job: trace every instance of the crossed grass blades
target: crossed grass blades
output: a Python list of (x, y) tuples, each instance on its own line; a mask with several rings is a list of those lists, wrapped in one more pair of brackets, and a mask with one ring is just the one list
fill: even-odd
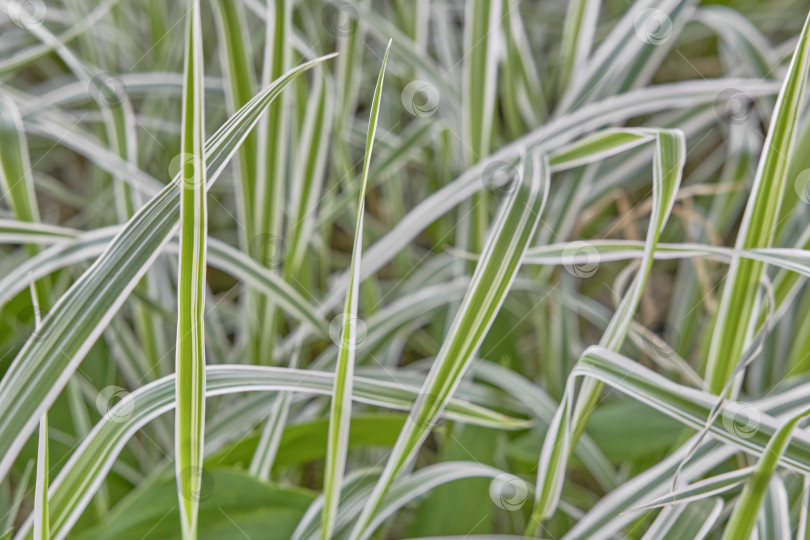
[(806, 112), (810, 46), (807, 6), (790, 0), (772, 6), (740, 1), (526, 1), (160, 0), (0, 0), (0, 485), (0, 538), (80, 538), (493, 538), (806, 538), (810, 503), (810, 438), (805, 429), (810, 402), (810, 297), (803, 286), (810, 273), (810, 127)]

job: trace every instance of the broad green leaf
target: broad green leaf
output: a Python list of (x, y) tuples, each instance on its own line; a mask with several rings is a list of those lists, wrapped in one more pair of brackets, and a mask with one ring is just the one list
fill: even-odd
[[(325, 458), (328, 441), (328, 416), (309, 421), (298, 423), (287, 423), (279, 428), (280, 436), (272, 465), (274, 472), (290, 466), (301, 465)], [(380, 447), (392, 447), (407, 417), (404, 413), (375, 413), (356, 413), (352, 415), (350, 431), (349, 448)], [(213, 467), (229, 466), (251, 462), (265, 432), (244, 437), (206, 458), (206, 462)], [(285, 393), (289, 403), (293, 403), (294, 394)]]
[[(199, 539), (238, 538), (247, 535), (252, 538), (287, 540), (313, 498), (309, 491), (299, 488), (264, 483), (236, 469), (213, 469), (204, 473), (200, 495)], [(173, 514), (178, 511), (174, 484), (169, 475), (164, 474), (150, 480), (119, 503), (94, 527), (75, 536), (78, 540), (108, 540), (181, 539), (181, 531), (177, 521), (164, 517), (168, 513)]]

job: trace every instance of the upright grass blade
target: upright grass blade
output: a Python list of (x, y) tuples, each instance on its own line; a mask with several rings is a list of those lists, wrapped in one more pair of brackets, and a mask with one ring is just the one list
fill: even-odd
[(194, 540), (197, 536), (198, 506), (202, 480), (205, 410), (205, 358), (204, 325), (207, 223), (204, 112), (202, 36), (199, 0), (189, 0), (186, 27), (185, 79), (182, 104), (181, 177), (181, 211), (180, 250), (178, 272), (178, 322), (176, 352), (176, 383), (177, 405), (175, 417), (175, 463), (182, 534), (185, 539)]
[(550, 171), (547, 158), (538, 152), (532, 152), (524, 157), (519, 166), (519, 174), (511, 181), (519, 184), (508, 186), (512, 191), (499, 210), (468, 288), (448, 333), (426, 379), (419, 397), (413, 405), (409, 419), (403, 428), (381, 476), (350, 536), (354, 539), (367, 538), (374, 532), (370, 526), (382, 500), (395, 480), (411, 463), (420, 445), (429, 434), (438, 415), (444, 408), (456, 389), (501, 306), (512, 284), (524, 253), (535, 234), (547, 197)]
[[(255, 228), (249, 232), (253, 257), (261, 261), (273, 261), (279, 248), (279, 243), (284, 236), (284, 212), (287, 202), (287, 190), (288, 140), (290, 135), (289, 100), (283, 92), (278, 100), (269, 105), (267, 113), (260, 122), (258, 134), (259, 159), (256, 172), (255, 192), (250, 194), (254, 204)], [(267, 15), (265, 23), (265, 45), (263, 58), (262, 79), (263, 86), (276, 79), (286, 72), (290, 63), (291, 51), (289, 35), (292, 25), (292, 0), (267, 0)], [(256, 300), (256, 311), (248, 319), (247, 324), (252, 330), (249, 340), (254, 364), (272, 362), (274, 340), (276, 332), (275, 308), (273, 302), (259, 296)]]
[[(49, 475), (48, 423), (46, 411), (40, 419), (37, 458), (34, 509), (34, 540), (46, 540), (50, 539), (49, 524), (48, 495)], [(31, 289), (32, 305), (34, 306), (35, 324), (38, 330), (41, 324), (41, 320), (36, 290), (32, 282)]]
[(577, 79), (580, 75), (581, 66), (585, 65), (587, 59), (590, 54), (592, 46), (602, 0), (574, 0), (569, 2), (563, 29), (561, 59), (558, 77), (558, 95), (563, 95), (568, 87), (573, 84), (577, 84)]
[(12, 537), (18, 513), (28, 491), (29, 481), (31, 474), (35, 467), (34, 459), (30, 459), (26, 465), (19, 477), (17, 487), (11, 499), (6, 501), (4, 521), (2, 523), (3, 539), (9, 539)]
[[(10, 98), (0, 96), (0, 145), (3, 149), (0, 153), (0, 191), (8, 201), (12, 211), (20, 221), (34, 223), (39, 221), (39, 215), (34, 188), (32, 169), (20, 114), (18, 108)], [(34, 540), (46, 540), (50, 539), (49, 524), (49, 514), (47, 496), (49, 480), (49, 434), (47, 410), (39, 418), (39, 426), (34, 497)], [(34, 335), (41, 331), (43, 306), (39, 296), (47, 297), (47, 287), (31, 279), (29, 285), (35, 327)], [(35, 254), (40, 250), (38, 245), (25, 242), (28, 253)]]
[(336, 139), (333, 152), (333, 159), (338, 170), (338, 178), (352, 178), (352, 161), (348, 145), (352, 116), (357, 107), (360, 73), (358, 67), (362, 61), (366, 28), (366, 23), (362, 17), (355, 20), (342, 22), (346, 25), (341, 31), (337, 32), (336, 47), (340, 54), (336, 63), (336, 80), (337, 100), (342, 106), (336, 108), (335, 127)]
[[(810, 65), (810, 16), (805, 24), (776, 104), (754, 182), (737, 238), (736, 247), (740, 249), (764, 248), (772, 246), (782, 199), (786, 196), (788, 162), (796, 137), (796, 131)], [(755, 311), (764, 264), (746, 259), (735, 259), (728, 272), (714, 326), (706, 364), (705, 379), (713, 392), (720, 393), (726, 386), (753, 334), (758, 315)]]
[(358, 309), (360, 285), (360, 276), (359, 272), (362, 252), (365, 198), (371, 164), (371, 159), (378, 120), (386, 65), (392, 42), (389, 40), (378, 77), (371, 106), (363, 167), (350, 270), (350, 279), (341, 324), (340, 344), (336, 368), (335, 385), (331, 403), (326, 463), (324, 477), (324, 500), (321, 530), (321, 538), (325, 540), (332, 538), (343, 479), (348, 446), (354, 373), (355, 355), (357, 344)]
[[(10, 98), (0, 95), (0, 148), (4, 148), (0, 153), (0, 192), (7, 200), (12, 212), (20, 222), (35, 224), (40, 221), (38, 205), (34, 189), (33, 170), (30, 161), (29, 153), (19, 109)], [(49, 287), (47, 282), (39, 282), (35, 287), (40, 303), (34, 310), (36, 317), (48, 308)], [(25, 247), (28, 254), (35, 255), (41, 249), (36, 243), (24, 241)]]
[(511, 133), (516, 136), (525, 132), (526, 128), (533, 129), (545, 121), (548, 112), (540, 78), (532, 52), (517, 0), (502, 0), (501, 22), (505, 51), (501, 62), (503, 73), (503, 88), (501, 92), (503, 98), (504, 120)]
[[(467, 0), (464, 37), (465, 46), (463, 98), (465, 113), (462, 117), (466, 160), (468, 166), (475, 164), (490, 152), (496, 97), (497, 64), (496, 47), (500, 29), (498, 21), (501, 16), (501, 0)], [(473, 251), (478, 252), (483, 248), (488, 220), (488, 193), (481, 191), (474, 196), (473, 207), (471, 246)]]
[(0, 154), (0, 187), (4, 196), (8, 198), (10, 208), (20, 221), (35, 222), (40, 221), (35, 201), (34, 186), (32, 171), (27, 144), (25, 139), (22, 118), (18, 109), (13, 100), (5, 96), (0, 96), (0, 146), (3, 150)]
[[(121, 305), (175, 231), (179, 217), (180, 195), (180, 179), (179, 175), (135, 215), (119, 233), (107, 249), (61, 298), (43, 321), (42, 329), (37, 339), (29, 339), (0, 382), (0, 407), (5, 413), (0, 419), (0, 478), (4, 477), (25, 441), (35, 428), (39, 417), (54, 401), (115, 312)], [(298, 75), (331, 55), (305, 63), (290, 71), (256, 96), (213, 135), (205, 146), (207, 176), (209, 185), (218, 177), (225, 165), (258, 120), (265, 106), (274, 99), (285, 86)]]
[[(222, 62), (226, 72), (227, 80), (226, 94), (229, 111), (232, 115), (251, 100), (256, 86), (255, 75), (253, 71), (248, 35), (244, 30), (247, 24), (242, 3), (225, 0), (214, 0), (213, 4), (218, 33), (220, 37)], [(238, 175), (236, 184), (237, 200), (240, 221), (239, 229), (244, 250), (250, 245), (249, 231), (254, 230), (252, 195), (254, 191), (256, 175), (257, 149), (256, 134), (252, 133), (245, 139), (238, 153)]]
[(744, 488), (740, 498), (737, 502), (723, 533), (723, 540), (729, 540), (751, 537), (775, 470), (791, 439), (798, 423), (810, 413), (810, 409), (806, 409), (783, 424), (771, 438)]
[(298, 161), (306, 165), (296, 168), (291, 195), (291, 205), (293, 210), (290, 216), (288, 235), (290, 242), (289, 252), (283, 269), (285, 281), (290, 282), (301, 267), (317, 220), (318, 203), (321, 199), (334, 111), (334, 90), (330, 75), (317, 68), (314, 72), (316, 86), (307, 103), (307, 109), (301, 134)]

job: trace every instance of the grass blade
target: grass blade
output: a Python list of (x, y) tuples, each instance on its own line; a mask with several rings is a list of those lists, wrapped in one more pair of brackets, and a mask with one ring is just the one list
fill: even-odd
[[(255, 191), (248, 194), (254, 204), (255, 228), (248, 232), (253, 246), (258, 245), (258, 252), (251, 255), (261, 261), (272, 261), (277, 247), (277, 239), (284, 238), (284, 210), (286, 206), (287, 186), (288, 139), (290, 134), (289, 98), (283, 93), (270, 105), (258, 128), (258, 146), (260, 150), (256, 170)], [(292, 0), (267, 0), (267, 14), (265, 22), (265, 44), (262, 73), (262, 85), (265, 86), (286, 72), (290, 63), (291, 53), (288, 34), (292, 29)], [(276, 311), (273, 302), (258, 296), (254, 312), (247, 322), (247, 327), (251, 329), (249, 342), (252, 348), (252, 361), (257, 364), (272, 362), (274, 341), (277, 330)], [(270, 239), (270, 241), (257, 241), (257, 239)]]
[(374, 140), (376, 133), (386, 65), (391, 46), (390, 40), (384, 55), (371, 106), (356, 223), (350, 271), (350, 279), (343, 314), (339, 352), (336, 369), (335, 386), (331, 405), (327, 454), (324, 483), (324, 499), (321, 538), (327, 540), (332, 537), (343, 479), (348, 446), (349, 426), (351, 415), (352, 389), (354, 374), (355, 353), (357, 344), (357, 319), (360, 285), (360, 269), (363, 240), (364, 208)]
[[(787, 75), (779, 95), (754, 182), (737, 238), (736, 248), (749, 249), (770, 247), (774, 240), (773, 236), (787, 184), (788, 160), (793, 147), (810, 64), (810, 18), (807, 18)], [(714, 393), (720, 393), (726, 386), (751, 338), (758, 314), (754, 309), (765, 264), (747, 259), (734, 259), (727, 275), (714, 326), (710, 349), (707, 356), (705, 379)]]
[(561, 55), (560, 70), (558, 77), (558, 95), (564, 95), (566, 89), (571, 85), (576, 84), (579, 70), (586, 62), (591, 50), (602, 0), (572, 0), (568, 5), (563, 32)]
[[(34, 540), (46, 540), (50, 539), (49, 524), (48, 493), (49, 477), (49, 457), (48, 440), (49, 442), (47, 411), (40, 417), (39, 430), (36, 473), (34, 512)], [(31, 288), (32, 304), (34, 308), (35, 324), (38, 329), (41, 324), (39, 305), (35, 288), (32, 283)]]
[(201, 20), (199, 0), (190, 0), (186, 26), (185, 80), (182, 105), (181, 210), (180, 251), (178, 273), (178, 321), (176, 351), (176, 383), (177, 405), (175, 417), (175, 463), (182, 533), (185, 539), (194, 540), (197, 536), (198, 509), (202, 478), (205, 411), (205, 358), (204, 325), (207, 221), (205, 154), (203, 149), (205, 137)]
[(13, 101), (7, 97), (0, 96), (0, 146), (4, 149), (0, 154), (0, 187), (4, 196), (8, 198), (10, 208), (20, 221), (37, 222), (39, 218), (34, 191), (34, 184), (31, 165), (21, 117), (19, 110)]
[(810, 409), (806, 409), (783, 424), (775, 434), (770, 439), (749, 479), (746, 483), (740, 498), (737, 502), (723, 533), (723, 540), (732, 540), (738, 538), (749, 538), (752, 534), (775, 470), (791, 439), (798, 423), (810, 413)]
[[(491, 139), (496, 101), (497, 60), (495, 45), (500, 33), (498, 21), (502, 13), (501, 0), (468, 0), (466, 10), (469, 15), (465, 21), (465, 30), (464, 34), (466, 55), (464, 69), (463, 101), (465, 105), (465, 114), (461, 117), (464, 125), (466, 160), (468, 166), (476, 163), (490, 153)], [(473, 201), (472, 234), (470, 238), (472, 251), (479, 252), (483, 247), (489, 215), (488, 193), (482, 191), (475, 194)]]

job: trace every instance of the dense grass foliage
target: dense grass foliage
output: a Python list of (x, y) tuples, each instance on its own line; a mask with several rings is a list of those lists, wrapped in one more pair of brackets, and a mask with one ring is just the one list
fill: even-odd
[(0, 0), (0, 539), (347, 539), (449, 538), (806, 539), (810, 514), (810, 294), (810, 170), (807, 78), (810, 74), (810, 22), (802, 1), (609, 0)]

